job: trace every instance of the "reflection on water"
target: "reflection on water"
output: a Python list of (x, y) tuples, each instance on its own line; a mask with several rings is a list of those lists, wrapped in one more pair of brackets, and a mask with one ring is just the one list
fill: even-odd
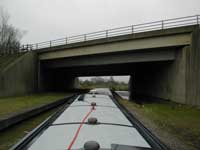
[(123, 98), (128, 100), (129, 98), (130, 92), (128, 91), (114, 91), (117, 93)]

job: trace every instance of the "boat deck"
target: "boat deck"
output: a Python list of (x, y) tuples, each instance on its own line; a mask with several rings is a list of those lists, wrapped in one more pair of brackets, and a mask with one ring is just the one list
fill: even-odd
[[(144, 148), (152, 148), (143, 137), (125, 116), (109, 96), (96, 94), (94, 98), (92, 94), (86, 94), (83, 101), (79, 101), (79, 97), (57, 118), (52, 125), (47, 128), (33, 143), (27, 150), (64, 150), (69, 149), (69, 146), (74, 138), (77, 131), (80, 128), (76, 138), (70, 149), (81, 149), (87, 141), (95, 141), (99, 143), (101, 149), (111, 149), (112, 144), (124, 145), (133, 146)], [(94, 117), (98, 119), (98, 123), (93, 125), (87, 123), (87, 118)], [(95, 102), (96, 105), (91, 112), (92, 107), (90, 103)], [(84, 122), (82, 122), (84, 117), (89, 113), (89, 115)], [(81, 123), (82, 125), (80, 129)]]

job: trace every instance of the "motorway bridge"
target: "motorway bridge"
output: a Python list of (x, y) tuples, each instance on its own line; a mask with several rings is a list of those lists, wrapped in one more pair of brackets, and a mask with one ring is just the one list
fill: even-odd
[[(74, 88), (75, 79), (82, 76), (117, 75), (130, 75), (131, 77), (129, 84), (131, 88), (131, 95), (144, 95), (163, 99), (172, 100), (178, 102), (196, 105), (200, 105), (200, 31), (199, 24), (200, 16), (194, 16), (165, 20), (143, 24), (133, 25), (125, 27), (96, 32), (77, 36), (68, 37), (56, 40), (23, 46), (22, 51), (26, 50), (31, 51), (27, 55), (28, 62), (29, 66), (23, 66), (31, 70), (27, 73), (33, 82), (30, 87), (25, 83), (26, 87), (29, 87), (29, 91), (33, 90), (46, 91), (60, 91)], [(21, 91), (25, 90), (22, 84)], [(21, 70), (23, 73), (23, 69), (21, 66)]]

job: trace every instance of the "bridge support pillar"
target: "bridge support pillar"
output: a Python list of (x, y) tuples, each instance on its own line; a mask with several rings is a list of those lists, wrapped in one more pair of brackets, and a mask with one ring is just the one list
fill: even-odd
[(186, 52), (188, 49), (187, 45), (186, 47), (182, 48), (177, 48), (175, 56), (177, 58), (173, 61), (153, 62), (151, 62), (138, 64), (134, 70), (134, 74), (131, 76), (130, 83), (131, 99), (137, 101), (143, 100), (141, 99), (147, 100), (147, 98), (160, 99), (171, 100), (182, 103), (186, 103)]
[(188, 46), (188, 49), (186, 53), (186, 60), (187, 58), (186, 65), (186, 69), (187, 67), (186, 74), (187, 78), (186, 79), (186, 102), (187, 104), (198, 105), (200, 106), (200, 28), (197, 28), (193, 31), (192, 36), (192, 41), (191, 46)]

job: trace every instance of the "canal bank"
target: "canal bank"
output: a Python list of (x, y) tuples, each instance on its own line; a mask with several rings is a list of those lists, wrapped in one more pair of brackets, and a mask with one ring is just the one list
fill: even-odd
[[(44, 92), (41, 96), (41, 94), (35, 94), (31, 96), (28, 96), (16, 97), (0, 99), (1, 108), (3, 108), (0, 112), (1, 112), (0, 123), (0, 131), (5, 129), (24, 120), (40, 114), (41, 113), (46, 111), (63, 104), (67, 102), (70, 98), (74, 96), (74, 94), (63, 94), (53, 93), (49, 94), (49, 93), (44, 94)], [(11, 106), (13, 107), (8, 107)]]
[(198, 150), (200, 149), (199, 145), (200, 141), (200, 122), (199, 118), (200, 114), (200, 108), (187, 105), (184, 105), (168, 101), (149, 101), (147, 100), (142, 103), (142, 105), (137, 104), (133, 101), (129, 101), (125, 100), (118, 95), (117, 98), (121, 104), (125, 107), (147, 128), (172, 150)]
[(7, 150), (17, 143), (17, 142), (25, 136), (32, 130), (45, 120), (47, 118), (50, 116), (60, 108), (58, 107), (53, 109), (52, 109), (41, 114), (30, 119), (24, 121), (20, 123), (6, 129), (0, 132), (0, 150)]
[[(22, 138), (27, 134), (50, 116), (60, 108), (64, 103), (68, 102), (68, 98), (66, 97), (70, 97), (70, 94), (64, 93), (45, 93), (41, 94), (37, 94), (24, 96), (17, 97), (13, 97), (1, 98), (0, 101), (0, 108), (1, 106), (0, 113), (0, 117), (1, 121), (5, 121), (7, 117), (7, 122), (3, 122), (6, 126), (10, 126), (0, 132), (0, 150), (6, 150), (10, 148), (15, 144)], [(20, 114), (21, 114), (18, 118), (17, 116)], [(14, 119), (11, 117), (14, 116)], [(17, 119), (18, 123), (16, 121)], [(2, 125), (1, 128), (3, 127)]]

